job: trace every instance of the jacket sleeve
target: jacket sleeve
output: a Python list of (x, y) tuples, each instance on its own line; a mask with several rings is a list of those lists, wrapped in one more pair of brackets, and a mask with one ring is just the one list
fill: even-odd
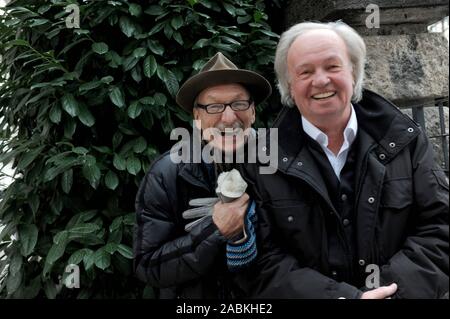
[(304, 298), (307, 299), (317, 299), (360, 298), (362, 292), (355, 287), (343, 282), (338, 282), (305, 265), (300, 264), (298, 260), (291, 254), (282, 248), (282, 243), (277, 239), (276, 234), (280, 232), (273, 228), (275, 224), (271, 217), (271, 211), (264, 206), (262, 198), (253, 182), (255, 174), (257, 174), (257, 166), (246, 165), (245, 178), (249, 183), (252, 196), (257, 202), (256, 214), (258, 219), (256, 229), (258, 256), (256, 262), (249, 268), (239, 274), (238, 278), (241, 278), (237, 284), (245, 294), (251, 298), (296, 299)]
[(419, 136), (412, 153), (413, 178), (414, 192), (413, 231), (406, 239), (402, 249), (391, 258), (387, 264), (381, 267), (380, 280), (382, 286), (393, 282), (398, 283), (397, 298), (442, 298), (449, 289), (448, 273), (449, 269), (449, 227), (448, 220), (449, 216), (448, 179), (443, 171), (435, 167), (431, 145), (426, 137), (422, 132)]
[(185, 233), (182, 223), (176, 223), (181, 217), (181, 212), (177, 212), (175, 206), (176, 200), (175, 187), (171, 188), (172, 192), (168, 192), (161, 174), (155, 174), (151, 172), (146, 175), (139, 189), (136, 200), (136, 227), (134, 235), (134, 267), (137, 277), (153, 286), (162, 288), (179, 285), (202, 276), (209, 270), (219, 252), (224, 253), (225, 239), (212, 221), (211, 217), (207, 218), (193, 228), (189, 233)]

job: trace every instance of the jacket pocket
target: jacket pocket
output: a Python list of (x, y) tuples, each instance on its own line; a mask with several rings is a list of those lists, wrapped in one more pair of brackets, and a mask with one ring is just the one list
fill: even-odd
[(378, 216), (378, 224), (376, 230), (376, 240), (378, 241), (379, 255), (381, 258), (380, 262), (385, 262), (391, 258), (401, 247), (408, 232), (408, 226), (411, 213), (413, 209), (413, 187), (411, 178), (398, 178), (384, 181), (380, 209)]
[(381, 207), (391, 209), (395, 212), (396, 211), (401, 211), (408, 206), (412, 205), (413, 201), (413, 190), (412, 179), (408, 177), (400, 178), (392, 179), (384, 181), (383, 186), (381, 201)]
[(449, 191), (449, 180), (444, 171), (443, 170), (433, 169), (432, 171), (439, 185), (445, 189), (445, 190)]

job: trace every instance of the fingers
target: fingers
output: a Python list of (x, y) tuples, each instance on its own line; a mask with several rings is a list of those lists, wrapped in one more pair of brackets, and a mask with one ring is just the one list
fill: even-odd
[(388, 286), (383, 286), (373, 290), (364, 293), (361, 297), (363, 299), (385, 299), (391, 296), (396, 292), (398, 287), (397, 284), (394, 283)]
[(235, 203), (241, 205), (241, 206), (247, 204), (247, 201), (248, 203), (250, 197), (249, 196), (247, 193), (244, 193), (242, 196), (235, 200)]
[(397, 284), (394, 283), (388, 286), (384, 286), (379, 288), (380, 289), (382, 289), (384, 296), (383, 298), (386, 298), (392, 296), (396, 292), (398, 287)]

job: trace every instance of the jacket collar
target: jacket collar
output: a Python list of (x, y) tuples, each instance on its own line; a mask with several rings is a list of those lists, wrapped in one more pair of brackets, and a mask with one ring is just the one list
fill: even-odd
[[(420, 129), (416, 123), (404, 114), (393, 104), (379, 95), (369, 90), (364, 90), (363, 95), (363, 99), (358, 103), (353, 104), (357, 116), (359, 128), (366, 133), (365, 140), (374, 143), (376, 147), (375, 151), (381, 162), (386, 163), (393, 158), (419, 134)], [(302, 126), (301, 115), (296, 107), (290, 108), (284, 107), (275, 122), (274, 127), (278, 128), (279, 154), (278, 168), (282, 171), (286, 171), (291, 165), (298, 164), (298, 158), (305, 142), (302, 132)], [(363, 147), (366, 151), (370, 148)]]

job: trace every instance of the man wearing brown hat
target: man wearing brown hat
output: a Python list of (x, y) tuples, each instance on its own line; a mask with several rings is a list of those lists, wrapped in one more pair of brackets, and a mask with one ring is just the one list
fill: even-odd
[[(135, 272), (140, 279), (159, 289), (159, 298), (233, 298), (241, 296), (232, 283), (233, 272), (250, 263), (256, 256), (256, 245), (254, 241), (252, 222), (254, 215), (254, 205), (246, 193), (233, 201), (226, 203), (214, 199), (218, 175), (224, 170), (239, 168), (239, 164), (226, 167), (217, 163), (198, 163), (188, 162), (174, 163), (168, 151), (154, 162), (141, 184), (136, 200), (137, 222), (134, 242)], [(257, 73), (247, 70), (239, 69), (229, 60), (219, 52), (206, 63), (200, 72), (187, 80), (178, 92), (176, 100), (179, 105), (193, 114), (196, 128), (202, 130), (204, 142), (223, 153), (232, 153), (241, 148), (243, 139), (237, 138), (233, 132), (248, 132), (255, 120), (255, 105), (265, 100), (271, 94), (271, 87), (268, 81)], [(221, 134), (204, 134), (209, 129), (214, 129)], [(193, 222), (185, 218), (203, 216)], [(205, 206), (192, 209), (191, 206)]]

